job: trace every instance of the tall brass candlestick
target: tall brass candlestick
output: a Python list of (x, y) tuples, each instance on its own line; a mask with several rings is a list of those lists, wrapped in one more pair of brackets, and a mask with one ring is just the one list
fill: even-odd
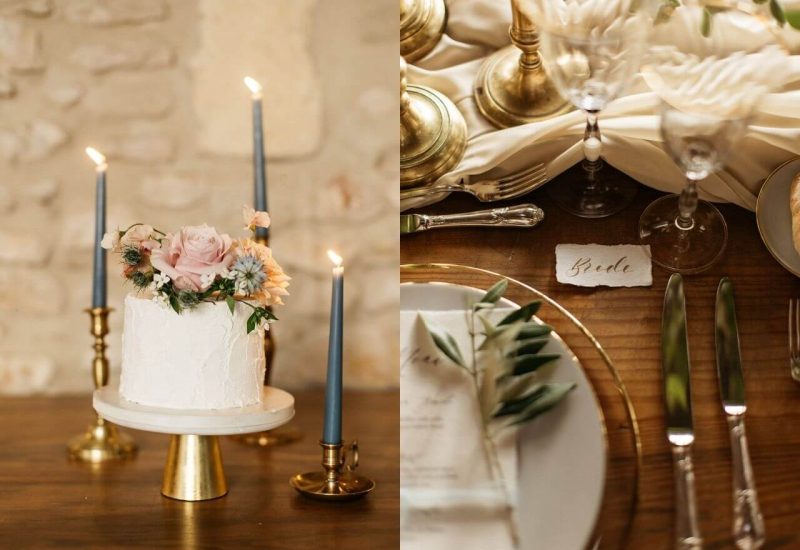
[[(286, 427), (254, 433), (230, 436), (233, 439), (244, 444), (262, 447), (273, 447), (287, 444), (301, 439), (302, 434), (292, 427)], [(273, 360), (276, 348), (272, 328), (264, 333), (264, 347), (266, 363), (264, 385), (269, 385), (271, 380), (272, 368)], [(269, 236), (268, 235), (256, 235), (255, 241), (265, 246), (269, 246)]]
[(549, 79), (544, 69), (539, 53), (539, 35), (535, 24), (524, 10), (520, 8), (520, 2), (526, 0), (511, 0), (512, 14), (512, 24), (509, 31), (512, 45), (497, 51), (482, 64), (476, 77), (473, 93), (477, 106), (486, 119), (499, 128), (524, 124), (551, 117), (569, 111), (570, 105), (559, 94)]
[[(118, 432), (116, 427), (96, 414), (94, 423), (90, 425), (84, 434), (75, 438), (68, 443), (68, 452), (70, 457), (83, 462), (100, 463), (112, 460), (128, 458), (135, 454), (137, 447), (130, 438)], [(94, 338), (94, 346), (95, 354), (92, 365), (92, 373), (95, 389), (99, 389), (108, 383), (109, 371), (109, 364), (106, 354), (106, 347), (105, 338), (109, 332), (108, 317), (111, 309), (104, 307), (96, 307), (85, 310), (90, 314), (91, 320), (90, 332)]]

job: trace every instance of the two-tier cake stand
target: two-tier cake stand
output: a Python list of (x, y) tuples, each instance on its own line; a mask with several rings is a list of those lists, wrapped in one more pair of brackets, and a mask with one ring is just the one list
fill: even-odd
[(288, 422), (294, 415), (294, 397), (281, 389), (265, 386), (262, 391), (262, 402), (257, 405), (240, 408), (213, 410), (184, 410), (160, 408), (141, 405), (122, 399), (117, 387), (105, 386), (95, 391), (93, 401), (94, 408), (101, 417), (121, 426), (145, 431), (170, 434), (170, 442), (161, 491), (165, 497), (187, 501), (200, 501), (223, 497), (228, 491), (217, 436), (224, 435), (246, 434), (276, 428)]

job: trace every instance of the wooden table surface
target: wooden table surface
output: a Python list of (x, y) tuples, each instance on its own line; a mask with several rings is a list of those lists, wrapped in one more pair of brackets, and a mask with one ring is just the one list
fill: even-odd
[[(730, 534), (732, 513), (730, 447), (725, 419), (721, 410), (716, 372), (714, 338), (714, 302), (717, 285), (722, 276), (732, 277), (735, 288), (747, 393), (747, 430), (759, 496), (766, 523), (768, 549), (800, 549), (800, 387), (789, 376), (786, 328), (788, 297), (800, 297), (800, 281), (785, 270), (770, 256), (759, 237), (754, 214), (734, 206), (724, 204), (721, 209), (729, 225), (729, 245), (723, 260), (706, 273), (685, 277), (692, 373), (696, 442), (694, 451), (700, 522), (707, 549), (734, 548)], [(635, 244), (639, 213), (660, 194), (642, 187), (632, 205), (613, 217), (596, 220), (579, 219), (557, 209), (543, 188), (510, 203), (532, 202), (545, 209), (545, 222), (533, 229), (466, 228), (430, 231), (402, 238), (401, 263), (443, 262), (474, 266), (498, 272), (538, 288), (570, 310), (594, 333), (616, 364), (632, 398), (641, 431), (643, 457), (639, 483), (639, 498), (628, 547), (649, 550), (672, 547), (673, 485), (671, 454), (665, 437), (660, 356), (660, 331), (663, 293), (670, 273), (654, 266), (652, 287), (584, 289), (561, 284), (555, 281), (555, 246), (560, 243)], [(430, 213), (449, 213), (487, 207), (468, 195), (453, 196), (442, 202), (420, 210)], [(623, 425), (626, 419), (611, 417), (606, 422)]]
[(67, 460), (65, 442), (82, 431), (91, 418), (90, 397), (0, 398), (0, 548), (145, 548), (149, 549), (178, 548), (226, 549), (233, 548), (305, 549), (396, 549), (399, 545), (399, 394), (392, 392), (345, 392), (343, 435), (358, 437), (361, 451), (361, 471), (375, 480), (378, 487), (364, 500), (336, 504), (316, 502), (300, 497), (287, 483), (291, 475), (320, 468), (321, 451), (318, 442), (322, 427), (323, 393), (307, 392), (295, 394), (297, 414), (291, 424), (305, 434), (302, 440), (283, 447), (267, 450), (247, 447), (222, 437), (223, 458), (230, 494), (217, 500), (193, 503), (172, 500), (159, 495), (169, 436), (128, 430), (141, 447), (137, 458), (96, 468)]

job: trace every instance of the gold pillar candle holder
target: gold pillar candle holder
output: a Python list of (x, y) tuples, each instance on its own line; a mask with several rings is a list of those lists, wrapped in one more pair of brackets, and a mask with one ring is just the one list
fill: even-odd
[(400, 139), (401, 143), (400, 180), (401, 189), (420, 186), (432, 183), (455, 167), (461, 160), (466, 149), (467, 129), (463, 116), (449, 98), (434, 89), (406, 83), (406, 62), (400, 57)]
[(480, 111), (486, 119), (496, 126), (502, 128), (529, 123), (559, 115), (572, 109), (570, 104), (562, 98), (549, 79), (543, 66), (539, 53), (539, 34), (535, 24), (519, 5), (520, 0), (511, 0), (512, 14), (512, 23), (509, 34), (513, 44), (498, 51), (484, 61), (479, 70), (474, 85), (474, 98)]
[[(111, 460), (130, 458), (136, 453), (137, 447), (131, 439), (117, 430), (116, 426), (104, 420), (100, 415), (96, 413), (94, 422), (87, 429), (85, 433), (72, 439), (67, 445), (69, 457), (82, 462), (101, 463)], [(92, 365), (92, 373), (95, 390), (108, 384), (109, 364), (106, 354), (106, 348), (105, 337), (109, 334), (108, 318), (111, 308), (98, 307), (85, 310), (91, 315), (91, 333), (94, 337), (94, 346), (95, 354)]]
[(444, 0), (400, 0), (400, 53), (410, 63), (419, 60), (429, 53), (438, 43), (443, 35), (446, 23), (446, 6)]
[(199, 501), (215, 499), (226, 495), (228, 491), (218, 437), (207, 435), (171, 435), (169, 448), (163, 478), (161, 494), (169, 498), (185, 501)]
[[(300, 440), (303, 435), (295, 428), (281, 428), (279, 429), (271, 430), (247, 434), (243, 434), (231, 436), (232, 440), (248, 445), (262, 447), (270, 447), (282, 446)], [(270, 385), (271, 380), (273, 359), (275, 354), (276, 348), (272, 330), (265, 331), (264, 338), (264, 346), (266, 366), (264, 384), (266, 386)], [(269, 246), (269, 237), (259, 235), (254, 238), (256, 242), (265, 246)]]
[(350, 446), (351, 459), (347, 464), (347, 451), (342, 443), (336, 444), (329, 444), (319, 441), (323, 451), (322, 461), (323, 470), (294, 475), (290, 480), (290, 485), (303, 495), (317, 500), (336, 501), (354, 500), (365, 496), (375, 488), (375, 482), (371, 479), (355, 473), (359, 463), (358, 442), (354, 441)]

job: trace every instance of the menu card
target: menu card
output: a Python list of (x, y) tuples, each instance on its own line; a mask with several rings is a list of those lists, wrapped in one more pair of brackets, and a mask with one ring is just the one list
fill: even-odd
[[(509, 519), (516, 499), (517, 474), (516, 431), (508, 429), (495, 439), (505, 483), (491, 474), (475, 387), (471, 375), (442, 355), (432, 342), (420, 315), (446, 329), (456, 340), (464, 356), (469, 358), (471, 350), (466, 311), (432, 311), (422, 312), (402, 311), (401, 319), (401, 548), (405, 550), (434, 549), (484, 550), (488, 548), (499, 550), (514, 548)], [(509, 312), (498, 310), (491, 313), (491, 320), (499, 320)]]

